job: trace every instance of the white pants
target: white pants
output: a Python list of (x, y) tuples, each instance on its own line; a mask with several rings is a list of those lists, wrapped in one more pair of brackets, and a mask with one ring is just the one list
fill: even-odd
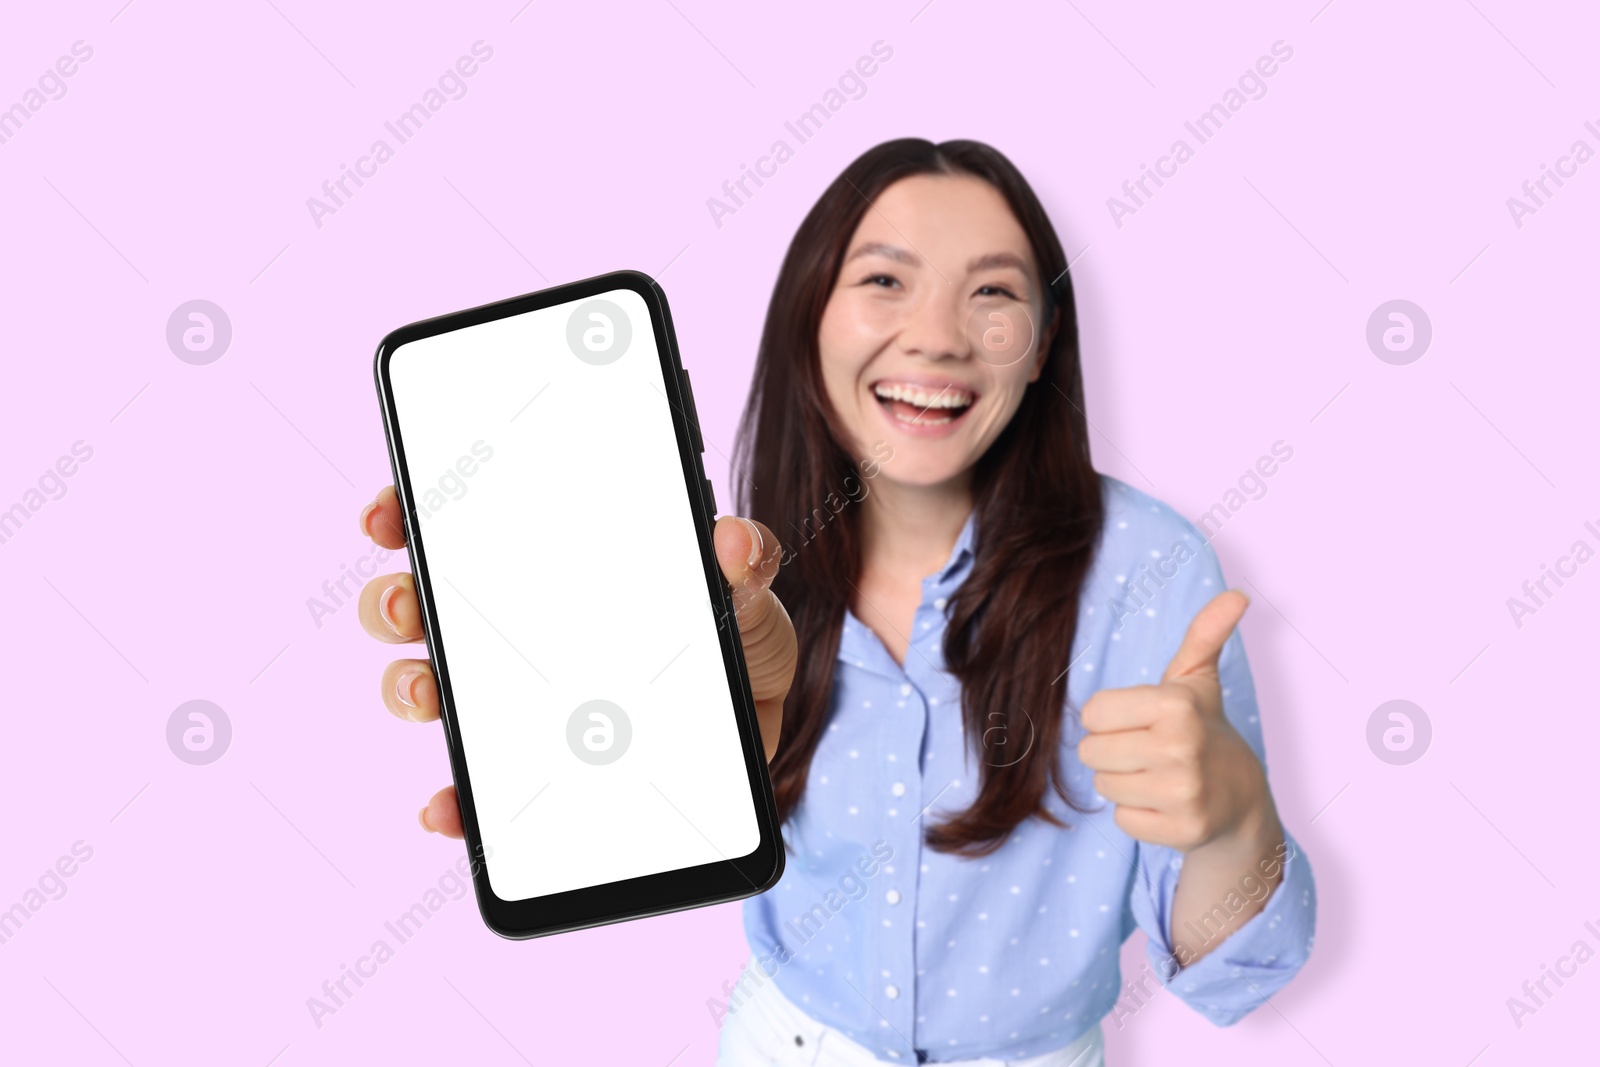
[[(903, 1062), (914, 1066), (914, 1059), (908, 1055), (901, 1061), (879, 1059), (874, 1053), (834, 1028), (817, 1021), (778, 991), (776, 983), (770, 980), (753, 989), (723, 1021), (716, 1067), (882, 1067), (887, 1063)], [(1067, 1046), (1043, 1055), (1022, 1060), (980, 1059), (941, 1061), (943, 1067), (1104, 1067), (1102, 1031), (1098, 1023)], [(752, 960), (751, 967), (761, 966)]]

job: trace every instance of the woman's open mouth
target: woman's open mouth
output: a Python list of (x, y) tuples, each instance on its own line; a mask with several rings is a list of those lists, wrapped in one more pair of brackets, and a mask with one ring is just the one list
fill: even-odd
[(976, 394), (961, 387), (951, 384), (936, 388), (895, 381), (883, 381), (872, 385), (873, 392), (879, 403), (894, 420), (909, 427), (948, 427), (957, 422), (970, 410), (977, 398)]

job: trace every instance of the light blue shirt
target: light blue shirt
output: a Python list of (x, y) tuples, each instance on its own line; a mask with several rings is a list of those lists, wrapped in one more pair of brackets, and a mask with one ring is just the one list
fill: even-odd
[[(1248, 878), (1212, 911), (1216, 924), (1181, 938), (1191, 946), (1225, 937), (1208, 955), (1180, 970), (1172, 963), (1168, 926), (1183, 856), (1173, 849), (1141, 843), (1120, 830), (1075, 753), (1082, 731), (1070, 709), (1061, 755), (1069, 793), (1099, 810), (1075, 813), (1048, 790), (1045, 801), (1068, 829), (1029, 818), (989, 857), (963, 858), (924, 847), (924, 824), (971, 805), (984, 757), (967, 743), (961, 720), (959, 682), (942, 668), (946, 603), (972, 570), (975, 517), (970, 516), (946, 565), (924, 581), (903, 668), (854, 613), (846, 614), (829, 720), (813, 760), (804, 799), (783, 829), (791, 849), (784, 877), (771, 890), (745, 902), (745, 927), (753, 952), (786, 997), (891, 1063), (1033, 1057), (1068, 1044), (1113, 1009), (1121, 1019), (1167, 988), (1220, 1025), (1233, 1024), (1288, 982), (1307, 959), (1313, 940), (1316, 898), (1310, 866), (1291, 838), (1280, 881), (1261, 911), (1242, 924), (1228, 919), (1266, 886)], [(1096, 690), (1157, 683), (1199, 608), (1225, 588), (1217, 557), (1198, 530), (1169, 507), (1115, 479), (1101, 476), (1107, 515), (1101, 544), (1082, 591), (1067, 697), (1075, 710)], [(1265, 764), (1256, 696), (1241, 638), (1235, 631), (1218, 661), (1225, 714)], [(1118, 948), (1138, 927), (1148, 936), (1148, 969), (1122, 980)]]

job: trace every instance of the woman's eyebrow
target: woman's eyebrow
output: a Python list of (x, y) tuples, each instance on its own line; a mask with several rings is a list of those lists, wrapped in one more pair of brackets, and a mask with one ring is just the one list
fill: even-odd
[(1032, 277), (1027, 261), (1014, 253), (1008, 252), (997, 252), (974, 258), (968, 263), (968, 273), (992, 268), (1009, 267), (1017, 269), (1027, 277)]
[(879, 255), (914, 267), (920, 262), (918, 257), (912, 253), (900, 248), (880, 242), (867, 242), (859, 247), (846, 258), (847, 263), (859, 257), (870, 255)]

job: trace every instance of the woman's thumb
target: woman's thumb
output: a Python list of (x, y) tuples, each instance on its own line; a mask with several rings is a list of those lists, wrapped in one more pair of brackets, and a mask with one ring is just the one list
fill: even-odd
[(786, 610), (769, 587), (780, 565), (783, 549), (775, 536), (763, 524), (738, 517), (722, 517), (714, 528), (714, 545), (723, 574), (731, 586), (738, 631), (759, 716), (767, 756), (770, 761), (777, 747), (781, 726), (782, 706), (797, 667), (796, 633)]
[(732, 589), (735, 608), (742, 616), (747, 608), (763, 600), (780, 563), (781, 548), (776, 539), (762, 524), (741, 517), (725, 516), (717, 520), (713, 537), (716, 553), (722, 572)]

